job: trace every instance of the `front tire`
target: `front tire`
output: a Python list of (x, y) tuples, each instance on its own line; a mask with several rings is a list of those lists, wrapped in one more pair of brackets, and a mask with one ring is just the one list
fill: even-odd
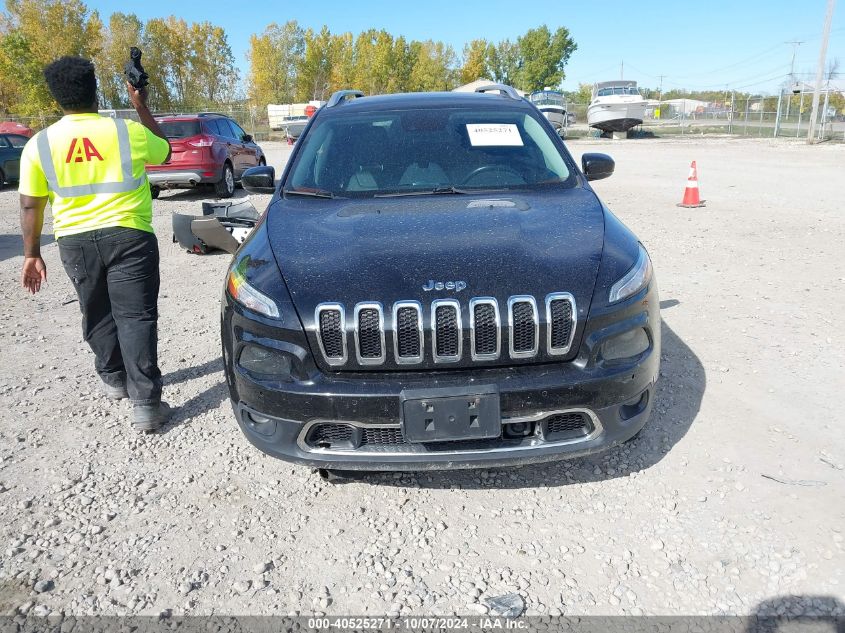
[(150, 187), (151, 198), (154, 199), (158, 199), (161, 191), (161, 187), (157, 186), (154, 185)]
[(225, 163), (221, 180), (214, 184), (216, 195), (220, 198), (229, 198), (233, 196), (235, 191), (235, 183), (233, 170), (231, 164)]

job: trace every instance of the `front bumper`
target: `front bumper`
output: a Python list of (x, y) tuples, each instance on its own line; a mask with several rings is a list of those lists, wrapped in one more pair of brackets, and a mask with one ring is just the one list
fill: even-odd
[[(504, 466), (542, 462), (594, 453), (625, 442), (643, 429), (652, 409), (660, 356), (660, 323), (655, 283), (611, 310), (589, 317), (577, 358), (569, 362), (442, 371), (323, 372), (314, 366), (302, 331), (279, 329), (224, 296), (222, 327), (226, 376), (238, 424), (250, 442), (266, 454), (313, 467), (346, 470), (421, 470)], [(499, 398), (503, 435), (496, 440), (412, 444), (402, 440), (402, 404), (405, 392), (424, 390), (434, 399), (456, 389), (471, 390), (477, 387), (480, 393), (493, 389)], [(301, 360), (301, 375), (286, 382), (253, 375), (235, 362), (245, 345), (250, 344), (281, 350)], [(648, 333), (649, 347), (645, 352), (625, 361), (603, 362), (600, 347), (609, 336), (640, 326)], [(317, 425), (333, 425), (353, 430), (353, 436), (391, 437), (391, 441), (382, 445), (362, 443), (340, 448), (315, 445), (309, 433)], [(562, 437), (547, 433), (547, 419), (564, 414), (579, 414), (585, 421), (584, 433)], [(509, 430), (524, 422), (531, 432), (514, 438)]]

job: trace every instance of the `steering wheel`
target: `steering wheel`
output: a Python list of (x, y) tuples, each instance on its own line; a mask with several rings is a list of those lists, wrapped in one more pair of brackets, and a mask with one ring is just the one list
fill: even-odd
[(483, 165), (473, 170), (461, 183), (463, 185), (467, 184), (478, 176), (491, 171), (502, 172), (507, 172), (517, 177), (521, 181), (525, 182), (521, 175), (515, 170), (507, 166), (494, 164), (495, 165)]

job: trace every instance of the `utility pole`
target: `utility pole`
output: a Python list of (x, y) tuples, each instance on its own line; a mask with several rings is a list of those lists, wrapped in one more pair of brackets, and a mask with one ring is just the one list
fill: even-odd
[(819, 59), (816, 76), (810, 121), (807, 139), (807, 144), (812, 144), (815, 127), (817, 119), (821, 88), (823, 77), (830, 31), (835, 4), (835, 0), (828, 0)]
[[(785, 44), (791, 44), (793, 48), (790, 71), (790, 80), (789, 93), (792, 94), (792, 89), (794, 85), (794, 68), (797, 50), (798, 46), (805, 42), (802, 41), (790, 41)], [(786, 118), (788, 119), (790, 111), (790, 107), (791, 97), (787, 98)]]

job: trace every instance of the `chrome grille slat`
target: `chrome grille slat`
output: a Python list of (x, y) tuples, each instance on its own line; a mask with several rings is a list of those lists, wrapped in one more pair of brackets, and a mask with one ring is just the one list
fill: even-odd
[(535, 298), (528, 295), (511, 296), (508, 301), (509, 341), (509, 350), (511, 358), (529, 358), (537, 355), (539, 347), (539, 320)]
[(563, 355), (569, 352), (573, 341), (577, 322), (577, 311), (574, 297), (569, 293), (551, 293), (545, 298), (547, 331), (547, 350), (550, 355)]
[(317, 306), (315, 310), (315, 322), (318, 329), (317, 339), (322, 353), (327, 363), (331, 366), (340, 366), (346, 363), (348, 356), (345, 311), (343, 305), (336, 303), (324, 303)]
[(355, 344), (357, 360), (361, 365), (374, 365), (383, 364), (386, 359), (385, 346), (384, 318), (381, 304), (373, 302), (369, 303), (360, 303), (356, 305), (354, 313), (355, 319)]
[(469, 304), (471, 354), (472, 360), (494, 360), (499, 357), (501, 345), (501, 325), (497, 301), (490, 297), (481, 297), (470, 300)]
[(423, 316), (421, 303), (413, 301), (396, 302), (393, 307), (393, 322), (394, 356), (398, 364), (417, 364), (423, 362), (424, 352)]
[(432, 350), (435, 363), (454, 362), (459, 361), (462, 355), (462, 345), (463, 331), (461, 323), (461, 308), (458, 300), (445, 299), (433, 301), (431, 305), (431, 316)]

